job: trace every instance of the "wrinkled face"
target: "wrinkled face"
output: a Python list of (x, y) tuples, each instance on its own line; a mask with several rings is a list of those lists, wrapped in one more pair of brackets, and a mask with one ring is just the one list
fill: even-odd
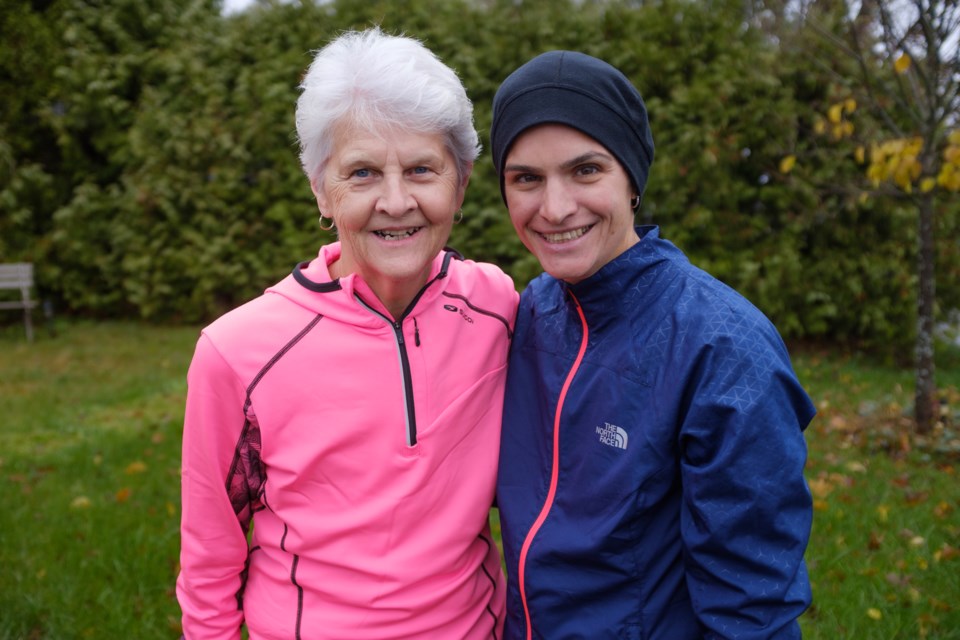
[(634, 226), (630, 199), (635, 194), (628, 176), (614, 156), (599, 142), (571, 127), (547, 123), (530, 129), (518, 136), (507, 156), (504, 167), (504, 190), (511, 220), (522, 242), (538, 259), (544, 271), (557, 278), (573, 284), (587, 278), (638, 241)]
[(342, 246), (342, 255), (336, 267), (336, 276), (358, 273), (384, 301), (383, 292), (409, 289), (415, 293), (426, 282), (432, 261), (443, 248), (450, 234), (454, 214), (462, 204), (469, 175), (458, 177), (455, 159), (446, 147), (442, 135), (384, 129), (381, 133), (347, 127), (337, 132), (332, 153), (321, 178), (313, 187), (321, 212), (336, 223)]

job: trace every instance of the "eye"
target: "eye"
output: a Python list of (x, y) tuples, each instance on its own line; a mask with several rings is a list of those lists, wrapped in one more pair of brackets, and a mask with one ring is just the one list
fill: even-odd
[(511, 178), (511, 182), (515, 184), (529, 184), (539, 182), (541, 178), (538, 175), (530, 173), (516, 173)]
[(600, 172), (600, 167), (595, 164), (585, 164), (577, 167), (576, 172), (577, 175), (586, 176), (592, 175)]
[(367, 178), (372, 175), (370, 170), (366, 168), (360, 168), (355, 170), (351, 173), (351, 177), (361, 178)]

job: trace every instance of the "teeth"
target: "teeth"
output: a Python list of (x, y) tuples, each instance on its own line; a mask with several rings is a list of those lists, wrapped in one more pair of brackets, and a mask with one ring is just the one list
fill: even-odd
[(544, 239), (549, 243), (559, 243), (573, 240), (582, 236), (590, 229), (592, 225), (573, 230), (560, 233), (549, 234), (545, 233), (541, 234)]
[(374, 234), (381, 238), (388, 240), (400, 240), (411, 236), (419, 231), (419, 228), (412, 228), (414, 229), (400, 230), (389, 230), (375, 231)]

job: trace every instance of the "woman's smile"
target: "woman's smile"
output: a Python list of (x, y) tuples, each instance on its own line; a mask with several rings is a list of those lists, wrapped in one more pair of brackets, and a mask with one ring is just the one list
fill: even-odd
[(561, 232), (549, 233), (539, 233), (548, 244), (561, 244), (580, 238), (592, 229), (594, 225), (590, 224), (573, 230)]
[(459, 177), (455, 160), (441, 135), (391, 129), (375, 132), (354, 128), (347, 128), (336, 135), (332, 153), (321, 179), (314, 188), (320, 210), (335, 221), (342, 249), (341, 257), (330, 269), (342, 276), (356, 272), (389, 309), (401, 312), (426, 282), (434, 259), (447, 243), (455, 211), (461, 207), (468, 177)]

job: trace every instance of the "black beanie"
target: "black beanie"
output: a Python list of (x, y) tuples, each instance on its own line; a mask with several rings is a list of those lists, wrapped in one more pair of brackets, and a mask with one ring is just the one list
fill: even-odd
[(533, 58), (506, 78), (495, 94), (490, 138), (494, 165), (499, 177), (501, 192), (505, 202), (503, 168), (507, 154), (517, 137), (528, 128), (547, 123), (568, 125), (595, 139), (614, 155), (629, 176), (638, 196), (642, 196), (654, 156), (654, 146), (645, 105), (639, 92), (619, 70), (603, 61), (583, 53), (568, 51), (551, 51)]

